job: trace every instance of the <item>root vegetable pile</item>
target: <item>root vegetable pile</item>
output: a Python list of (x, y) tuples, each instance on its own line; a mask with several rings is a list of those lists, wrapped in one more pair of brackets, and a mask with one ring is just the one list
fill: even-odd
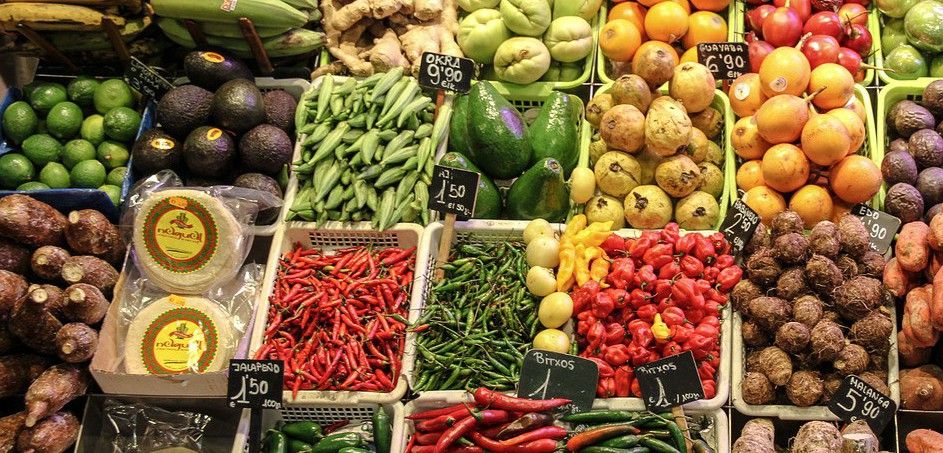
[(844, 215), (837, 224), (827, 221), (817, 223), (808, 236), (803, 235), (805, 222), (797, 212), (785, 211), (772, 218), (769, 228), (760, 225), (747, 248), (746, 277), (734, 287), (731, 295), (734, 307), (743, 317), (741, 333), (747, 352), (741, 389), (745, 403), (757, 405), (784, 403), (804, 407), (825, 403), (845, 376), (855, 374), (887, 395), (887, 357), (894, 328), (888, 303), (889, 293), (878, 278), (884, 266), (884, 257), (869, 249), (869, 237), (861, 221), (852, 215)]
[(721, 233), (708, 236), (697, 234), (679, 235), (678, 224), (671, 223), (662, 231), (645, 231), (638, 239), (624, 239), (614, 234), (601, 245), (604, 252), (612, 261), (608, 271), (597, 275), (571, 292), (580, 355), (597, 362), (600, 374), (597, 397), (640, 397), (641, 393), (633, 368), (666, 357), (689, 351), (693, 352), (706, 399), (714, 398), (717, 390), (716, 373), (720, 365), (720, 348), (721, 312), (728, 299), (727, 293), (740, 281), (742, 272), (729, 254), (730, 245)]
[(78, 435), (79, 421), (69, 412), (60, 412), (66, 404), (85, 393), (92, 379), (86, 367), (98, 345), (98, 329), (109, 307), (109, 299), (119, 273), (113, 266), (123, 259), (125, 245), (115, 227), (97, 210), (78, 210), (64, 215), (49, 205), (24, 195), (10, 195), (0, 199), (0, 398), (25, 397), (25, 412), (0, 418), (0, 451), (24, 451), (63, 452), (74, 443)]
[(401, 371), (409, 296), (415, 264), (415, 248), (388, 248), (377, 250), (366, 247), (352, 247), (329, 253), (298, 246), (281, 256), (273, 293), (269, 300), (268, 317), (263, 344), (255, 354), (256, 359), (282, 360), (285, 364), (285, 387), (291, 389), (295, 398), (299, 390), (334, 390), (390, 392), (396, 387)]
[[(870, 428), (866, 422), (859, 420), (845, 425), (840, 431), (832, 422), (814, 421), (804, 423), (790, 442), (791, 447), (788, 451), (794, 453), (808, 453), (832, 451), (837, 452), (858, 452), (877, 453), (880, 449), (880, 440)], [(732, 453), (773, 453), (781, 450), (775, 443), (775, 430), (773, 422), (768, 419), (751, 419), (745, 424), (740, 436), (733, 445)]]

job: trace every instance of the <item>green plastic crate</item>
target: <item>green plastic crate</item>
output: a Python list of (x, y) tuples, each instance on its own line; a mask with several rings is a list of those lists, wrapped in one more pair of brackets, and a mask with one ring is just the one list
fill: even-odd
[[(724, 189), (718, 202), (719, 206), (718, 223), (712, 231), (718, 231), (726, 215), (726, 211), (733, 201), (736, 194), (735, 185), (730, 183), (735, 179), (736, 164), (735, 157), (731, 144), (730, 137), (733, 130), (735, 117), (726, 94), (719, 89), (715, 89), (715, 96), (710, 106), (724, 114), (724, 126), (719, 137), (712, 140), (719, 144), (724, 153), (724, 166), (723, 170), (725, 182)], [(595, 93), (602, 94), (611, 89), (613, 83), (607, 83)], [(662, 87), (660, 91), (663, 95), (667, 95), (667, 88)], [(632, 228), (628, 224), (625, 228)]]
[[(738, 21), (735, 4), (743, 4), (739, 1), (733, 0), (726, 10), (726, 19), (728, 31), (727, 38), (727, 42), (735, 42), (735, 33), (738, 27), (735, 23)], [(597, 70), (597, 74), (601, 83), (606, 84), (611, 84), (614, 80), (608, 73), (608, 60), (597, 47), (597, 59), (596, 64)], [(606, 2), (601, 9), (598, 28), (601, 30), (602, 26), (605, 22), (608, 15), (609, 4)], [(718, 81), (718, 85), (722, 82)], [(679, 57), (682, 55), (679, 52)]]
[[(873, 37), (872, 53), (868, 58), (864, 60), (866, 64), (878, 67), (882, 66), (879, 60), (881, 54), (880, 43), (880, 20), (877, 16), (880, 14), (878, 10), (872, 7), (869, 10), (867, 27)], [(745, 42), (746, 24), (745, 14), (746, 12), (746, 4), (742, 1), (736, 1), (737, 15), (737, 29), (730, 41), (739, 42)], [(874, 69), (866, 69), (864, 78), (858, 85), (868, 86), (877, 85)]]
[[(865, 124), (866, 135), (865, 140), (861, 148), (857, 154), (868, 157), (880, 167), (884, 154), (883, 146), (878, 146), (879, 143), (875, 125), (875, 116), (871, 101), (867, 89), (860, 85), (855, 84), (855, 96), (862, 101), (864, 108), (867, 113), (867, 120)], [(731, 203), (739, 199), (739, 194), (736, 185), (736, 171), (739, 169), (742, 158), (736, 157), (736, 167), (731, 176), (732, 194)], [(881, 190), (872, 199), (872, 206), (879, 206), (879, 200), (881, 200)], [(732, 146), (731, 153), (733, 153)]]

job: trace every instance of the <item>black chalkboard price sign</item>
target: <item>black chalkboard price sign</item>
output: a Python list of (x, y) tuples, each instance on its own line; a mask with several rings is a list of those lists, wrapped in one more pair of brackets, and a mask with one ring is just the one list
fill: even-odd
[(419, 78), (419, 84), (425, 88), (445, 90), (462, 93), (467, 93), (471, 87), (471, 82), (474, 78), (476, 73), (476, 63), (470, 59), (428, 52), (424, 52), (421, 58)]
[(133, 88), (145, 96), (157, 101), (169, 90), (173, 88), (173, 84), (167, 80), (151, 67), (142, 62), (135, 57), (131, 57), (130, 64), (126, 70), (124, 77), (127, 83)]
[(731, 254), (735, 256), (739, 255), (752, 237), (756, 229), (761, 222), (761, 217), (741, 200), (737, 200), (728, 210), (720, 229), (732, 246)]
[(744, 43), (720, 42), (698, 44), (697, 50), (698, 62), (707, 67), (717, 80), (730, 80), (735, 79), (745, 73), (751, 72), (748, 45)]
[(283, 362), (274, 360), (250, 360), (234, 359), (230, 361), (228, 387), (227, 393), (230, 407), (235, 408), (256, 408), (277, 409), (281, 408), (284, 382), (283, 369)]
[(599, 376), (598, 366), (594, 362), (587, 359), (572, 355), (540, 350), (531, 350), (525, 355), (518, 388), (518, 397), (533, 399), (566, 398), (572, 401), (568, 409), (572, 412), (580, 412), (590, 410), (595, 397)]
[(891, 244), (902, 223), (900, 219), (884, 212), (873, 209), (863, 204), (858, 204), (853, 206), (850, 212), (854, 215), (860, 217), (869, 233), (871, 248), (876, 251), (883, 254), (887, 251)]
[(888, 396), (880, 392), (855, 375), (849, 375), (844, 379), (828, 404), (829, 410), (844, 421), (851, 422), (857, 420), (865, 420), (874, 432), (880, 434), (893, 417), (897, 409), (896, 403)]
[(437, 165), (434, 168), (432, 182), (430, 189), (431, 196), (429, 202), (429, 209), (445, 213), (455, 214), (457, 218), (464, 219), (471, 218), (474, 212), (480, 175), (474, 172)]
[(635, 374), (638, 379), (644, 402), (647, 408), (653, 411), (667, 409), (704, 398), (704, 391), (699, 377), (696, 363), (692, 352), (688, 351), (683, 353), (672, 356), (644, 365), (635, 368)]

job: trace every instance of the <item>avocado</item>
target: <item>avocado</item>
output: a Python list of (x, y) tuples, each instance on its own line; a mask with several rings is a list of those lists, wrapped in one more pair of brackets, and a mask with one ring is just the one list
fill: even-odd
[(237, 79), (225, 83), (215, 93), (212, 104), (212, 116), (220, 127), (238, 134), (245, 132), (262, 123), (265, 119), (265, 112), (262, 94), (252, 81)]
[(468, 115), (469, 97), (466, 95), (458, 95), (453, 102), (453, 110), (450, 124), (449, 141), (449, 149), (456, 152), (466, 155), (470, 155), (470, 151), (468, 129)]
[(922, 103), (933, 115), (938, 116), (943, 115), (943, 80), (934, 80), (925, 87), (922, 98)]
[(921, 171), (917, 179), (916, 188), (921, 195), (926, 206), (932, 206), (937, 204), (943, 202), (943, 168), (935, 167), (930, 167)]
[(179, 140), (184, 140), (193, 129), (209, 123), (214, 94), (195, 85), (184, 85), (170, 90), (157, 102), (156, 117), (158, 122), (166, 133)]
[(507, 215), (509, 219), (518, 220), (527, 220), (542, 218), (550, 222), (562, 222), (566, 217), (569, 207), (569, 193), (563, 175), (563, 169), (559, 162), (552, 158), (544, 158), (528, 169), (513, 183), (507, 194)]
[(923, 214), (924, 206), (924, 202), (919, 191), (913, 186), (903, 183), (897, 183), (888, 190), (885, 200), (885, 204), (884, 211), (898, 218), (904, 223), (919, 220)]
[(160, 128), (154, 128), (144, 132), (134, 144), (131, 152), (132, 156), (131, 163), (135, 170), (143, 174), (150, 174), (167, 169), (175, 169), (181, 160), (182, 148), (176, 140)]
[(239, 156), (241, 164), (248, 169), (265, 173), (271, 175), (275, 175), (286, 165), (291, 163), (293, 151), (291, 139), (283, 130), (275, 126), (267, 124), (260, 124), (242, 136), (238, 145)]
[(882, 162), (881, 167), (882, 175), (885, 182), (888, 186), (892, 186), (898, 183), (904, 183), (912, 185), (916, 184), (918, 173), (917, 165), (913, 157), (908, 151), (891, 151), (886, 154)]
[(188, 169), (193, 175), (208, 178), (221, 178), (225, 176), (234, 160), (236, 149), (235, 142), (230, 134), (218, 128), (210, 126), (202, 126), (192, 131), (185, 140), (183, 148), (183, 159)]
[(536, 162), (548, 157), (556, 159), (564, 168), (564, 177), (568, 178), (570, 173), (577, 165), (579, 158), (580, 125), (582, 118), (582, 103), (577, 97), (555, 91), (550, 94), (542, 107), (535, 121), (528, 127), (527, 136), (533, 151), (532, 161)]
[(275, 90), (264, 93), (263, 101), (265, 112), (265, 123), (273, 125), (290, 134), (294, 129), (294, 118), (297, 105), (295, 98), (284, 90)]
[(920, 168), (936, 167), (943, 166), (943, 138), (934, 129), (922, 129), (913, 133), (908, 140), (908, 148), (910, 153), (914, 158)]
[(201, 87), (211, 91), (215, 90), (226, 82), (237, 79), (254, 80), (252, 72), (244, 63), (233, 57), (220, 52), (192, 51), (187, 54), (184, 59), (184, 70), (186, 75), (191, 82)]
[[(259, 173), (246, 173), (237, 177), (233, 182), (233, 186), (257, 190), (269, 193), (281, 200), (283, 197), (283, 192), (277, 181), (272, 177)], [(280, 211), (280, 207), (272, 207), (260, 211), (256, 220), (256, 224), (271, 224), (276, 220)]]
[(527, 137), (527, 128), (519, 111), (497, 92), (493, 85), (486, 81), (480, 81), (473, 86), (469, 94), (469, 103), (467, 116), (470, 153), (468, 157), (493, 179), (510, 179), (519, 175), (528, 168), (531, 159), (532, 149)]
[(888, 124), (891, 124), (898, 135), (904, 138), (908, 138), (915, 132), (921, 129), (932, 129), (935, 125), (935, 120), (932, 114), (925, 108), (912, 101), (905, 100), (898, 103), (892, 110), (890, 116), (892, 121)]
[(439, 159), (439, 165), (475, 172), (480, 175), (473, 218), (484, 219), (495, 219), (500, 216), (502, 205), (501, 195), (497, 187), (488, 176), (481, 172), (479, 168), (472, 163), (466, 156), (461, 153), (452, 151), (446, 153)]

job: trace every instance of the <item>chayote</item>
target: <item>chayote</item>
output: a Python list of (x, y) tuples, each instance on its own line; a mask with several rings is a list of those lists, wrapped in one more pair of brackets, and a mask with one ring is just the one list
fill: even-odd
[(499, 4), (501, 0), (457, 0), (458, 6), (463, 10), (467, 12), (473, 12), (482, 9), (488, 8), (492, 9), (496, 8)]
[(597, 14), (602, 4), (602, 0), (562, 0), (554, 2), (552, 18), (556, 19), (568, 16), (575, 16), (583, 18), (584, 20), (591, 21)]
[(510, 30), (519, 35), (528, 36), (540, 36), (549, 27), (552, 17), (551, 7), (547, 0), (501, 0), (500, 9), (505, 24)]
[(584, 59), (593, 51), (593, 37), (591, 25), (584, 19), (574, 16), (566, 16), (554, 20), (544, 34), (543, 41), (554, 60), (562, 62), (574, 62)]
[(541, 81), (554, 82), (571, 82), (577, 80), (583, 75), (585, 68), (585, 64), (581, 63), (569, 63), (553, 62), (545, 75), (541, 79)]
[(498, 47), (494, 60), (494, 68), (500, 80), (520, 84), (528, 84), (538, 80), (548, 71), (551, 61), (550, 52), (539, 39), (528, 37), (515, 37), (504, 42)]
[(510, 31), (504, 24), (501, 13), (494, 9), (480, 9), (471, 13), (460, 22), (458, 37), (458, 43), (466, 57), (470, 58), (479, 63), (488, 64), (492, 62), (498, 47), (505, 41), (513, 36)]

